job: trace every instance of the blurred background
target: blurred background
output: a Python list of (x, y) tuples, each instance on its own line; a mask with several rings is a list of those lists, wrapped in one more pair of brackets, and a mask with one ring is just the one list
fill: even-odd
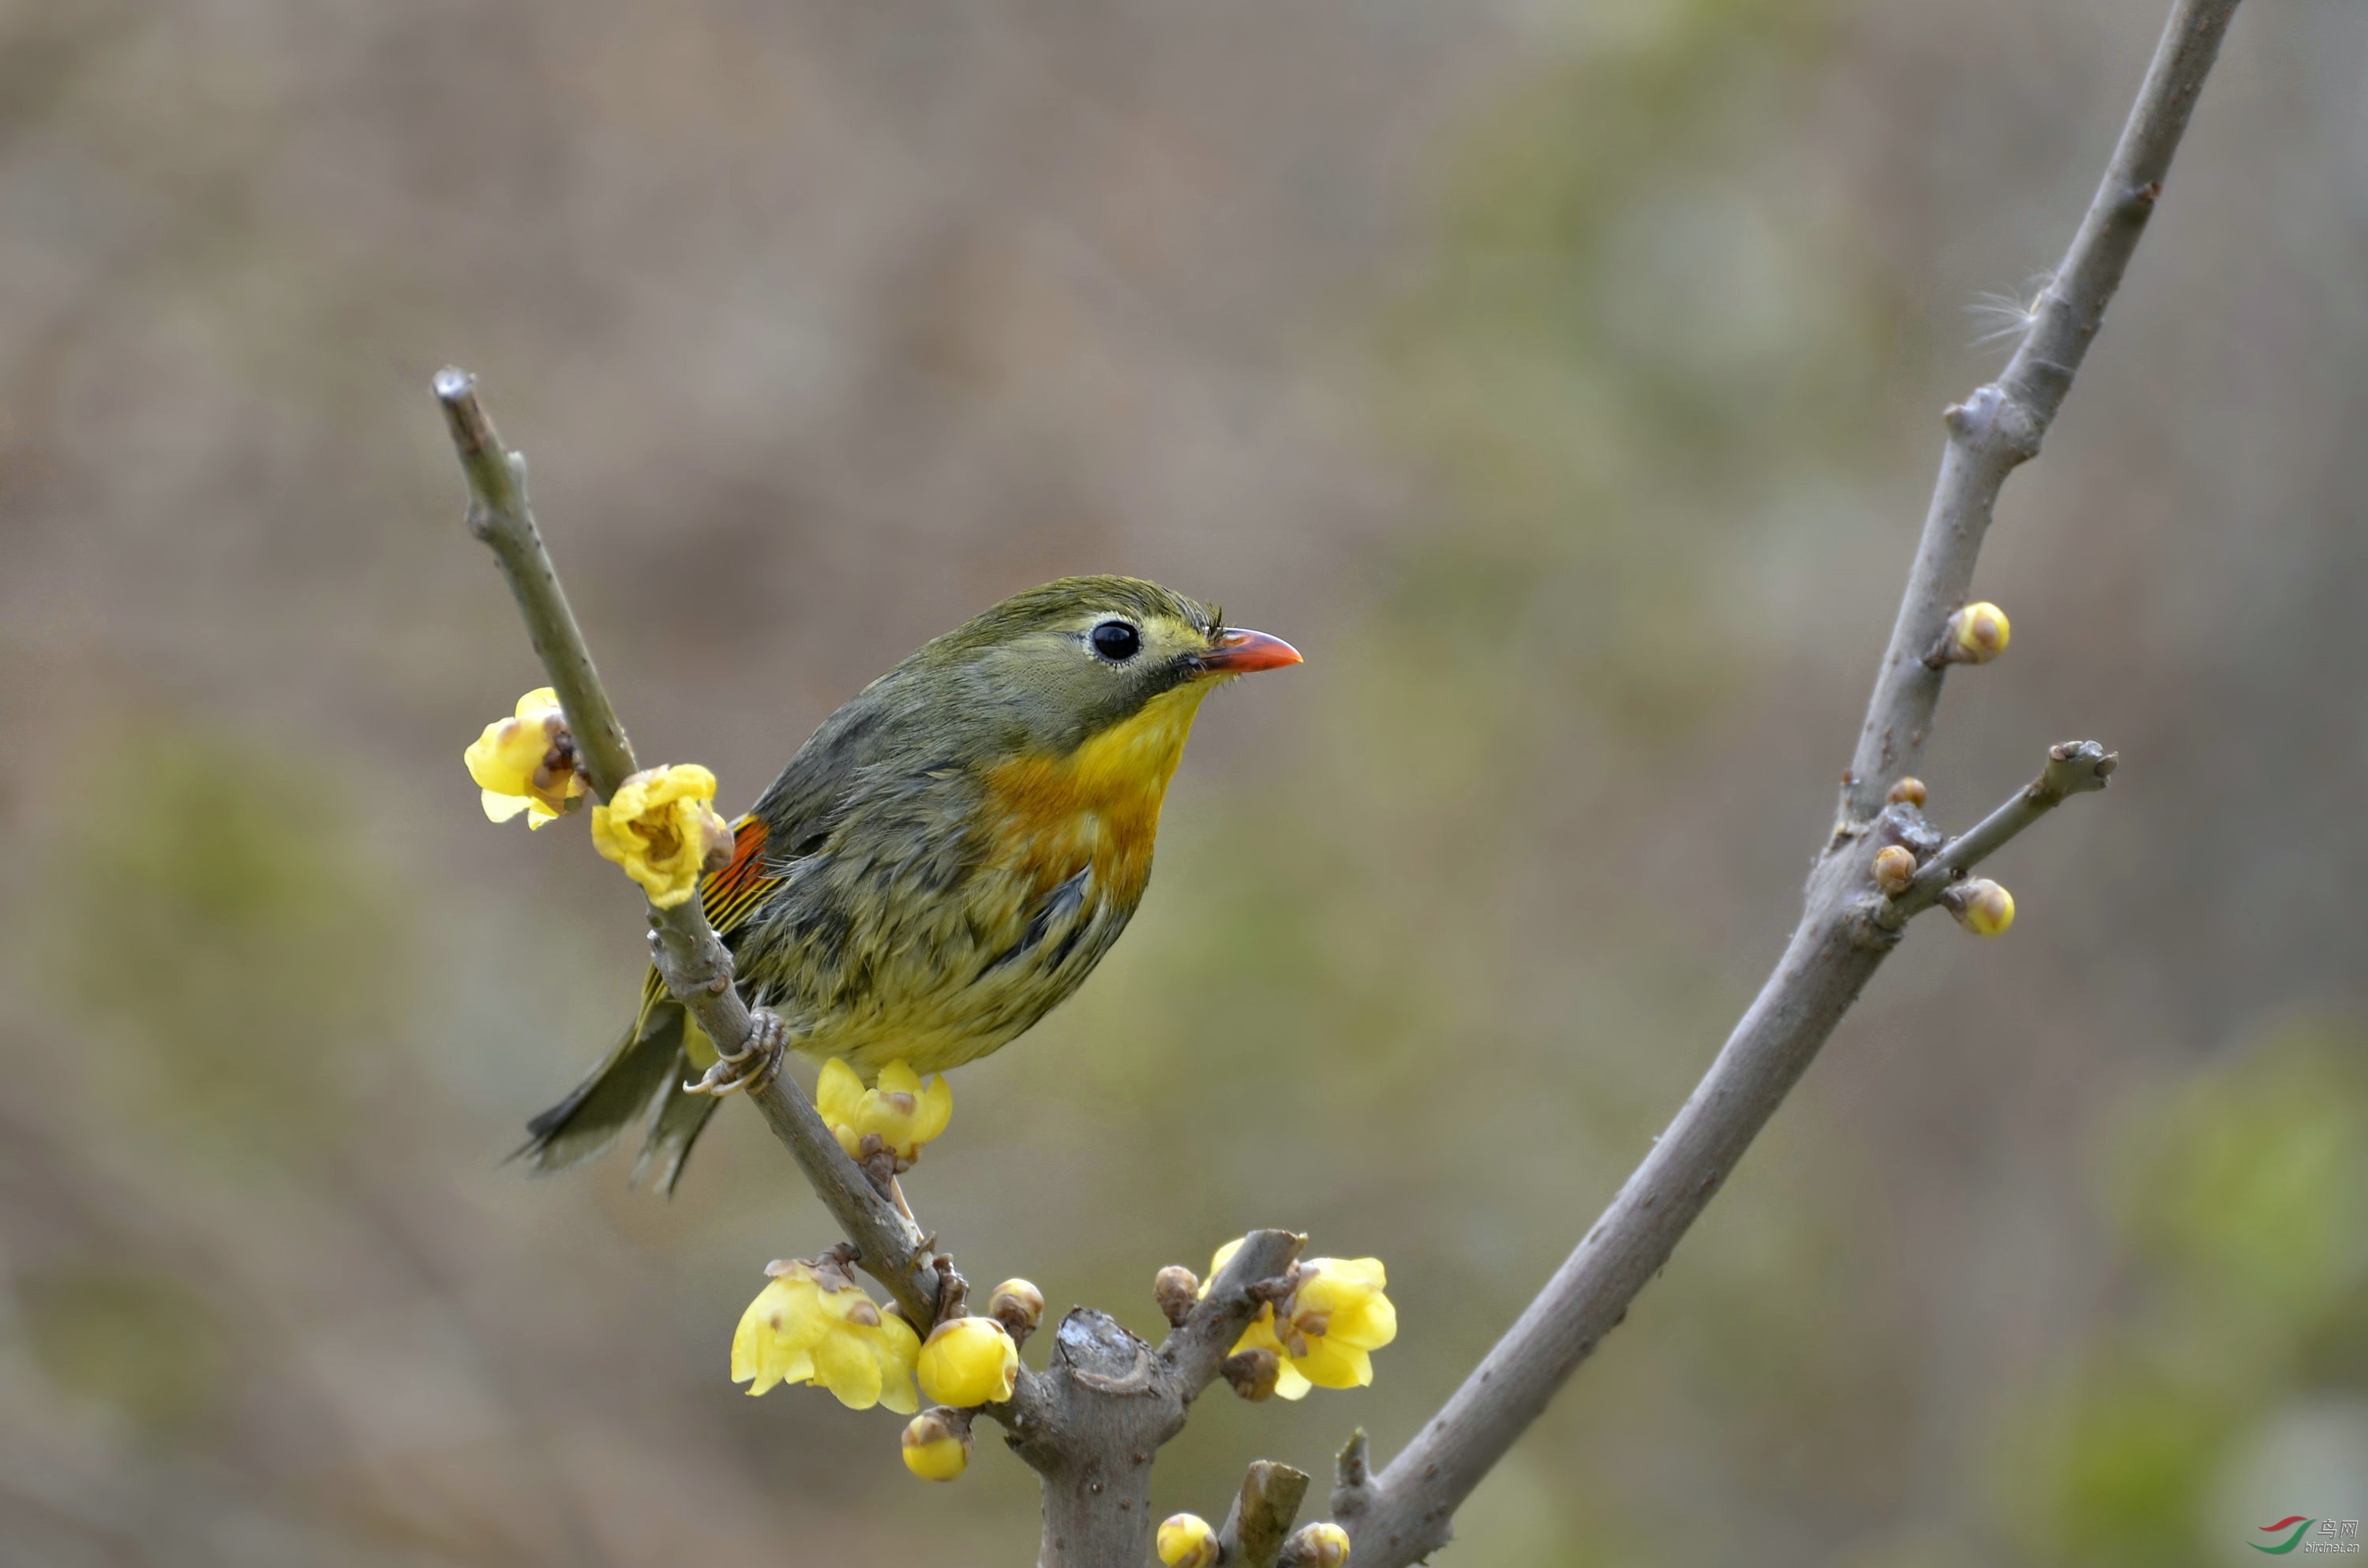
[[(625, 1159), (535, 1182), (501, 1160), (620, 1027), (640, 977), (639, 904), (572, 820), (537, 835), (484, 821), (459, 753), (541, 676), (494, 567), (461, 528), (461, 485), (427, 383), (448, 359), (479, 371), (644, 760), (707, 762), (740, 808), (830, 708), (915, 645), (1009, 592), (1073, 571), (1149, 574), (1298, 642), (1309, 663), (1212, 702), (1169, 802), (1157, 879), (1133, 929), (1075, 1003), (956, 1083), (956, 1119), (908, 1185), (975, 1282), (1017, 1274), (1152, 1331), (1151, 1277), (1258, 1224), (1305, 1229), (1317, 1253), (1384, 1257), (1404, 1325), (1372, 1389), (1256, 1407), (1212, 1396), (1161, 1460), (1158, 1506), (1215, 1514), (1253, 1456), (1319, 1471), (1355, 1425), (1395, 1452), (1575, 1242), (1684, 1095), (1782, 946), (1889, 626), (1940, 445), (1937, 412), (2004, 362), (2015, 306), (2071, 234), (2156, 40), (2161, 0), (1518, 0), (535, 3), (24, 0), (0, 6), (0, 1522), (8, 1564), (484, 1565), (1030, 1561), (1035, 1487), (991, 1435), (958, 1485), (916, 1484), (894, 1458), (899, 1420), (799, 1388), (749, 1401), (726, 1380), (727, 1339), (765, 1265), (834, 1236), (756, 1117), (727, 1109), (671, 1203), (625, 1189)], [(2021, 917), (1994, 944), (1922, 921), (1660, 1281), (1462, 1515), (1449, 1564), (2221, 1564), (2274, 1518), (2368, 1517), (2368, 706), (2360, 696), (2368, 322), (2368, 11), (2352, 0), (2255, 0), (2238, 19), (2136, 266), (2041, 461), (2010, 483), (1977, 583), (2015, 618), (2011, 655), (1953, 678), (1926, 771), (1938, 821), (1962, 828), (2075, 734), (2118, 747), (2122, 774), (1996, 861)]]

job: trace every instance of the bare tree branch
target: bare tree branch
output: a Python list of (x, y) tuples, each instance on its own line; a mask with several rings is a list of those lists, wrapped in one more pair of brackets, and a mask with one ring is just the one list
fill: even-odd
[(2022, 341), (2001, 376), (1947, 414), (1948, 444), (1898, 615), (1838, 808), (1838, 830), (1861, 825), (1880, 810), (1889, 780), (1914, 769), (1932, 724), (1946, 671), (1926, 665), (1922, 655), (1938, 642), (1948, 617), (1968, 598), (1975, 560), (2006, 476), (2038, 452), (2161, 194), (2172, 159), (2237, 0), (2178, 0), (2105, 175), (2072, 244), (2036, 304)]
[(1156, 1351), (1102, 1312), (1079, 1307), (1061, 1322), (1045, 1373), (1023, 1380), (1012, 1401), (985, 1409), (1008, 1431), (1010, 1446), (1043, 1480), (1044, 1528), (1038, 1568), (1101, 1568), (1144, 1562), (1156, 1525), (1150, 1514), (1149, 1470), (1156, 1450), (1183, 1428), (1192, 1400), (1213, 1380), (1224, 1356), (1265, 1302), (1285, 1289), (1304, 1238), (1285, 1230), (1251, 1231), (1182, 1324)]
[[(2039, 781), (1953, 843), (1941, 846), (1913, 805), (1884, 806), (1890, 783), (1913, 767), (1930, 733), (1946, 667), (1923, 660), (1970, 591), (1976, 556), (2006, 474), (2036, 454), (2135, 247), (2237, 0), (2179, 0), (2099, 191), (2005, 373), (1947, 414), (1948, 442), (1926, 523), (1829, 840), (1811, 871), (1802, 918), (1777, 967), (1674, 1120), (1582, 1242), (1450, 1400), (1378, 1477), (1368, 1474), (1365, 1445), (1354, 1439), (1341, 1454), (1332, 1509), (1352, 1533), (1357, 1568), (1403, 1568), (1448, 1541), (1452, 1516), (1658, 1270), (1860, 994), (1913, 914), (1935, 902), (1952, 881), (2072, 792), (2101, 787), (2113, 759), (2093, 742), (2056, 748)], [(1884, 838), (1919, 849), (1920, 869), (1896, 900), (1874, 892), (1870, 866)]]
[[(604, 688), (527, 501), (525, 457), (504, 447), (467, 371), (450, 367), (438, 374), (433, 384), (469, 484), (469, 530), (491, 549), (518, 603), (538, 655), (551, 677), (591, 788), (604, 801), (638, 767), (632, 746)], [(748, 1093), (871, 1274), (888, 1290), (910, 1320), (926, 1332), (935, 1316), (942, 1274), (936, 1255), (916, 1226), (879, 1192), (844, 1151), (800, 1086), (780, 1072)], [(740, 1054), (753, 1034), (752, 1014), (733, 985), (731, 956), (695, 900), (649, 913), (659, 965), (670, 988), (724, 1054)]]

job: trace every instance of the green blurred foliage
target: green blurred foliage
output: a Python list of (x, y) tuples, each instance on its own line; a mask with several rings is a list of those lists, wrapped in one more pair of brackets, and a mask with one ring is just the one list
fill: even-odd
[[(1454, 518), (1409, 542), (1388, 593), (1392, 695), (1448, 723), (1438, 756), (1518, 758), (1531, 694), (1545, 687), (1591, 700), (1620, 733), (1663, 742), (1684, 735), (1736, 688), (1737, 660), (1765, 633), (1746, 616), (1718, 615), (1722, 636), (1702, 635), (1708, 608), (1730, 585), (1757, 506), (1770, 506), (1786, 472), (1844, 461), (1886, 425), (1881, 401), (1899, 329), (1847, 221), (1770, 127), (1797, 125), (1811, 105), (1834, 38), (1829, 7), (1732, 0), (1618, 8), (1583, 49), (1535, 72), (1496, 104), (1454, 153), (1436, 248), (1381, 325), (1383, 424), (1429, 464)], [(1523, 679), (1491, 678), (1511, 659)]]
[(411, 947), (387, 869), (359, 848), (349, 813), (353, 792), (309, 758), (274, 754), (268, 747), (154, 725), (103, 749), (85, 767), (96, 785), (57, 842), (62, 903), (57, 950), (82, 1015), (121, 1049), (106, 1056), (120, 1096), (161, 1132), (198, 1141), (229, 1163), (269, 1165), (312, 1153), (344, 1132), (358, 1062), (394, 1038)]
[(2368, 1040), (2355, 1025), (2305, 1023), (2289, 1025), (2132, 1108), (2107, 1176), (2129, 1312), (2092, 1339), (2056, 1385), (2040, 1390), (2007, 1427), (2006, 1494), (2009, 1515), (2032, 1556), (2147, 1568), (2226, 1561), (2226, 1544), (2211, 1538), (2213, 1485), (2241, 1438), (2287, 1403), (2368, 1391)]
[(17, 1280), (17, 1303), (26, 1335), (41, 1369), (61, 1388), (80, 1398), (104, 1404), (157, 1436), (185, 1434), (211, 1409), (222, 1390), (226, 1369), (224, 1335), (209, 1303), (188, 1281), (161, 1271), (90, 1267), (36, 1272)]

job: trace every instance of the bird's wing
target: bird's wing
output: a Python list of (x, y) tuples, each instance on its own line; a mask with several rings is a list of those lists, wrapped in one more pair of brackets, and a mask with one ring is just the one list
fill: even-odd
[(734, 851), (728, 864), (700, 879), (702, 907), (717, 932), (728, 937), (781, 880), (780, 876), (768, 874), (767, 850), (770, 835), (767, 821), (752, 812), (734, 823)]

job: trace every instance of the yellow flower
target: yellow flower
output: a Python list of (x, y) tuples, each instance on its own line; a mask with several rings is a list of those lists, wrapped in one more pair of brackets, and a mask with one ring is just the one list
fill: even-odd
[(943, 1482), (957, 1479), (966, 1469), (973, 1439), (963, 1418), (948, 1419), (948, 1413), (933, 1410), (918, 1415), (905, 1426), (902, 1437), (902, 1457), (908, 1470), (920, 1479)]
[(1009, 1399), (1016, 1384), (1019, 1364), (1017, 1346), (1003, 1327), (992, 1319), (968, 1316), (940, 1323), (919, 1349), (916, 1370), (921, 1390), (933, 1403), (957, 1408), (969, 1408)]
[(664, 909), (681, 904), (694, 894), (702, 871), (727, 859), (733, 849), (732, 830), (711, 807), (717, 783), (710, 770), (694, 764), (638, 771), (621, 783), (609, 801), (593, 808), (591, 831), (594, 846), (643, 887), (652, 904)]
[(518, 700), (513, 716), (490, 723), (464, 753), (464, 766), (481, 788), (483, 807), (491, 822), (507, 822), (524, 811), (532, 830), (574, 809), (585, 791), (584, 780), (576, 769), (573, 738), (566, 728), (554, 688), (547, 687), (528, 692)]
[(1190, 1513), (1178, 1513), (1161, 1523), (1156, 1535), (1156, 1553), (1164, 1568), (1208, 1568), (1218, 1561), (1219, 1544), (1216, 1533), (1204, 1518)]
[(814, 1262), (800, 1260), (775, 1263), (767, 1271), (775, 1277), (742, 1315), (732, 1346), (732, 1380), (754, 1382), (748, 1392), (757, 1396), (785, 1381), (825, 1386), (848, 1408), (866, 1409), (877, 1403), (899, 1414), (913, 1414), (919, 1408), (912, 1380), (919, 1336), (902, 1317), (882, 1313), (832, 1257)]
[[(1390, 1344), (1397, 1333), (1395, 1308), (1384, 1293), (1385, 1271), (1381, 1260), (1317, 1258), (1298, 1265), (1292, 1292), (1280, 1303), (1267, 1303), (1232, 1348), (1233, 1354), (1261, 1347), (1273, 1351), (1281, 1362), (1274, 1392), (1288, 1400), (1302, 1399), (1312, 1386), (1342, 1389), (1371, 1384), (1372, 1378), (1370, 1352)], [(1212, 1281), (1242, 1244), (1238, 1239), (1217, 1251), (1208, 1276)]]
[(909, 1162), (916, 1156), (920, 1147), (942, 1133), (951, 1119), (952, 1102), (950, 1085), (942, 1074), (931, 1080), (925, 1090), (919, 1075), (903, 1059), (891, 1062), (880, 1073), (878, 1087), (866, 1090), (853, 1069), (835, 1058), (823, 1064), (814, 1098), (818, 1110), (850, 1157), (862, 1158), (865, 1135), (875, 1133), (895, 1159)]

